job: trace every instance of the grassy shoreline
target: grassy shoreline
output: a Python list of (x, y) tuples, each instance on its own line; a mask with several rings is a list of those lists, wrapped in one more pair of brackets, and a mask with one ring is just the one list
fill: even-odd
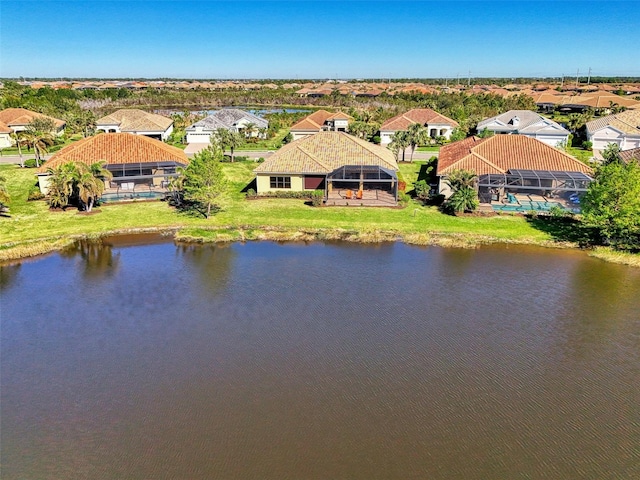
[[(35, 183), (35, 170), (0, 164), (0, 171), (7, 179), (7, 187), (11, 196), (11, 218), (0, 218), (0, 261), (16, 260), (62, 249), (79, 239), (98, 239), (111, 235), (142, 233), (159, 233), (173, 236), (175, 241), (200, 243), (262, 240), (281, 241), (307, 241), (338, 240), (366, 243), (392, 241), (401, 241), (409, 244), (472, 248), (488, 244), (517, 244), (559, 248), (578, 248), (577, 244), (554, 236), (522, 216), (510, 215), (455, 217), (445, 215), (433, 207), (424, 207), (410, 200), (405, 208), (393, 209), (358, 207), (315, 208), (295, 199), (265, 199), (258, 201), (246, 201), (241, 191), (253, 177), (254, 161), (222, 164), (230, 186), (220, 201), (220, 211), (210, 219), (176, 211), (163, 202), (138, 202), (100, 206), (100, 212), (93, 215), (83, 215), (72, 209), (62, 212), (51, 212), (44, 201), (26, 201), (27, 193)], [(625, 254), (598, 248), (593, 254), (608, 261), (640, 266), (640, 255)], [(417, 178), (422, 163), (401, 164), (401, 171), (409, 186)]]

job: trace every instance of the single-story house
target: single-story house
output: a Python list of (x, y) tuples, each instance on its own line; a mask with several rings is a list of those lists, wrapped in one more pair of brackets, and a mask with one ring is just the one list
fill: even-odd
[(322, 131), (336, 131), (347, 132), (349, 123), (353, 121), (352, 117), (341, 112), (333, 113), (322, 110), (318, 110), (293, 125), (290, 130), (294, 141)]
[(517, 134), (535, 138), (549, 145), (554, 147), (567, 142), (570, 132), (557, 123), (534, 112), (529, 110), (511, 110), (504, 113), (484, 120), (478, 123), (476, 131), (481, 132), (487, 130), (496, 134)]
[(410, 125), (418, 123), (428, 129), (431, 138), (442, 137), (449, 139), (454, 129), (460, 125), (457, 122), (428, 108), (421, 109), (413, 109), (403, 114), (398, 115), (384, 122), (380, 128), (380, 135), (381, 145), (385, 146), (391, 143), (393, 135), (398, 131), (407, 131)]
[(595, 92), (586, 92), (579, 95), (568, 97), (564, 97), (562, 103), (559, 107), (561, 111), (568, 112), (582, 112), (588, 109), (594, 110), (597, 114), (606, 114), (610, 113), (612, 107), (623, 107), (631, 109), (635, 109), (640, 108), (640, 102), (632, 98), (617, 95), (611, 92), (603, 91), (597, 91)]
[(231, 108), (226, 108), (212, 112), (209, 116), (195, 123), (186, 129), (187, 135), (187, 143), (206, 144), (210, 144), (210, 135), (220, 128), (223, 128), (233, 132), (243, 132), (250, 123), (253, 127), (253, 131), (249, 132), (251, 137), (266, 138), (266, 130), (268, 127), (268, 121), (251, 113), (239, 109)]
[(80, 162), (90, 164), (102, 161), (106, 162), (105, 168), (114, 176), (106, 187), (105, 193), (114, 197), (126, 196), (134, 198), (139, 197), (154, 197), (166, 192), (170, 179), (178, 175), (176, 168), (186, 166), (189, 162), (185, 153), (180, 149), (166, 144), (161, 141), (144, 136), (127, 133), (112, 133), (97, 135), (72, 143), (54, 154), (37, 172), (40, 189), (43, 194), (47, 194), (49, 174), (48, 170), (69, 162)]
[(640, 147), (640, 110), (629, 110), (596, 119), (586, 123), (587, 139), (592, 142), (594, 150), (604, 150), (608, 144), (613, 143), (618, 145), (622, 151)]
[(470, 137), (444, 146), (440, 149), (436, 174), (439, 180), (439, 192), (447, 197), (452, 193), (446, 180), (449, 173), (460, 169), (472, 171), (477, 175), (478, 194), (481, 202), (502, 201), (506, 195), (521, 193), (561, 199), (572, 194), (580, 194), (586, 191), (594, 173), (590, 167), (568, 154), (541, 141), (523, 135), (497, 135), (487, 138)]
[(166, 141), (173, 131), (173, 120), (164, 116), (148, 112), (138, 109), (120, 109), (96, 121), (96, 130), (108, 133), (128, 133), (145, 136), (159, 140)]
[(323, 190), (325, 202), (331, 205), (393, 205), (397, 204), (398, 185), (397, 172), (398, 168), (394, 154), (386, 148), (376, 145), (342, 132), (323, 131), (292, 142), (282, 147), (254, 170), (256, 176), (257, 192)]
[(40, 113), (31, 111), (23, 108), (8, 108), (0, 111), (0, 148), (9, 147), (14, 143), (9, 134), (25, 131), (30, 123), (37, 118), (45, 118), (53, 121), (55, 128), (55, 134), (59, 136), (63, 134), (66, 122)]

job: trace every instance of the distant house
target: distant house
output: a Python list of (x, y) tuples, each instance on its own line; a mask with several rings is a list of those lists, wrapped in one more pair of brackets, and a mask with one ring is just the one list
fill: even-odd
[(381, 145), (385, 146), (391, 143), (393, 135), (398, 131), (405, 131), (413, 124), (419, 124), (428, 129), (429, 134), (432, 138), (443, 137), (449, 139), (453, 130), (460, 125), (453, 120), (430, 109), (413, 109), (403, 114), (398, 115), (386, 121), (380, 128), (380, 133)]
[(591, 121), (586, 124), (587, 135), (587, 139), (592, 142), (594, 150), (602, 150), (606, 148), (608, 144), (613, 143), (619, 146), (622, 151), (640, 147), (640, 110), (628, 110), (623, 112), (606, 116)]
[(146, 197), (165, 191), (171, 178), (177, 176), (176, 168), (186, 166), (189, 162), (185, 153), (180, 149), (149, 137), (127, 133), (113, 133), (93, 136), (68, 145), (57, 152), (39, 169), (37, 174), (41, 191), (46, 195), (48, 187), (49, 168), (55, 168), (67, 162), (79, 162), (90, 164), (101, 161), (106, 161), (106, 169), (112, 173), (113, 178), (106, 187), (106, 192), (115, 196)]
[(511, 110), (502, 114), (484, 120), (478, 123), (476, 131), (481, 132), (486, 129), (491, 132), (498, 134), (517, 134), (535, 138), (551, 146), (556, 146), (560, 143), (567, 142), (570, 132), (557, 123), (538, 114), (529, 110)]
[(263, 132), (268, 128), (268, 121), (251, 113), (239, 109), (231, 108), (226, 108), (214, 112), (205, 118), (195, 123), (186, 129), (187, 135), (187, 143), (192, 144), (210, 144), (210, 135), (220, 128), (235, 132), (242, 132), (246, 129), (247, 125), (252, 124), (254, 128), (250, 135), (253, 137), (265, 138), (267, 134)]
[(397, 201), (398, 184), (397, 173), (398, 168), (394, 154), (390, 150), (357, 138), (342, 132), (324, 131), (300, 139), (287, 144), (254, 169), (256, 176), (257, 192), (323, 190), (325, 201), (332, 205), (395, 205)]
[(48, 119), (53, 121), (55, 128), (55, 134), (59, 136), (64, 133), (65, 121), (48, 116), (22, 108), (8, 108), (0, 111), (0, 148), (9, 147), (14, 143), (10, 137), (11, 133), (18, 133), (26, 130), (29, 124), (34, 120), (38, 118)]
[(294, 141), (322, 131), (336, 131), (347, 132), (349, 123), (354, 119), (348, 115), (341, 112), (331, 113), (324, 110), (318, 110), (293, 125), (290, 130)]
[(590, 167), (564, 152), (535, 139), (520, 135), (498, 135), (486, 138), (471, 137), (444, 146), (440, 149), (436, 174), (439, 179), (439, 192), (447, 197), (452, 193), (446, 181), (447, 177), (452, 171), (461, 169), (473, 171), (478, 177), (478, 194), (481, 202), (488, 203), (494, 200), (500, 201), (509, 193), (532, 194), (560, 198), (567, 197), (572, 194), (585, 192), (592, 179), (593, 172)]
[(138, 109), (120, 109), (96, 121), (96, 130), (108, 133), (128, 133), (145, 136), (159, 140), (166, 141), (173, 130), (173, 120), (169, 118), (156, 114), (151, 113)]
[(583, 112), (589, 109), (593, 110), (598, 114), (608, 114), (613, 107), (640, 108), (640, 102), (632, 98), (620, 96), (608, 91), (598, 91), (594, 92), (586, 92), (570, 97), (564, 97), (560, 106), (560, 110), (566, 112)]

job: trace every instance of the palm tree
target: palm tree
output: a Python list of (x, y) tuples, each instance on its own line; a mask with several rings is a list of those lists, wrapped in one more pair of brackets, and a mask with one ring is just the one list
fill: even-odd
[(228, 145), (230, 149), (231, 157), (231, 162), (235, 161), (234, 160), (234, 149), (239, 147), (244, 144), (244, 139), (243, 135), (238, 132), (230, 132), (229, 141)]
[(105, 186), (104, 181), (94, 175), (93, 167), (82, 163), (77, 163), (76, 165), (75, 186), (80, 200), (86, 207), (87, 212), (91, 212), (93, 205), (98, 197), (100, 197), (104, 190)]
[(24, 143), (24, 139), (23, 139), (21, 134), (17, 132), (12, 132), (11, 134), (10, 132), (10, 137), (14, 140), (18, 149), (19, 154), (21, 167), (24, 168), (24, 163), (23, 156), (21, 148)]
[(405, 153), (406, 149), (409, 145), (409, 137), (407, 131), (398, 131), (392, 136), (392, 140), (388, 148), (395, 152), (397, 156), (400, 151), (402, 151), (402, 161), (405, 162)]
[(418, 123), (414, 123), (409, 126), (408, 131), (408, 138), (409, 144), (411, 148), (411, 155), (410, 160), (412, 163), (414, 153), (417, 146), (426, 144), (430, 138), (427, 129), (422, 125)]
[(460, 189), (459, 189), (452, 194), (447, 201), (447, 205), (450, 210), (455, 213), (468, 212), (472, 212), (476, 210), (479, 204), (477, 193), (474, 188), (465, 187)]
[(57, 167), (48, 169), (49, 176), (48, 181), (48, 194), (49, 204), (51, 208), (62, 208), (67, 206), (71, 197), (74, 192), (75, 179), (77, 172), (76, 165), (72, 162), (68, 162)]
[(52, 146), (55, 142), (55, 137), (53, 132), (55, 131), (55, 125), (52, 120), (44, 119), (36, 119), (28, 124), (22, 135), (28, 145), (33, 147), (36, 160), (36, 166), (40, 167), (40, 161), (48, 151), (48, 147)]
[(244, 134), (245, 138), (251, 138), (253, 135), (257, 130), (257, 126), (255, 123), (249, 122), (245, 124), (243, 129), (242, 130)]
[(460, 169), (452, 171), (445, 180), (453, 192), (447, 201), (446, 207), (454, 213), (467, 212), (472, 212), (478, 207), (479, 203), (476, 188), (477, 175), (472, 171)]

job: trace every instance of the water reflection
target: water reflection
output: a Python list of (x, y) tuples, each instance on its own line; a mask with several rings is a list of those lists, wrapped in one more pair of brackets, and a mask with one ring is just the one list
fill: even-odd
[(472, 479), (515, 478), (640, 478), (637, 458), (640, 345), (640, 288), (636, 269), (608, 265), (578, 253), (514, 247), (455, 250), (388, 244), (372, 246), (334, 243), (290, 244), (257, 243), (216, 246), (174, 245), (168, 238), (151, 245), (131, 247), (132, 241), (121, 239), (102, 246), (79, 244), (74, 251), (24, 264), (10, 272), (8, 294), (2, 297), (1, 400), (3, 480), (30, 478), (262, 478), (386, 478)]
[(0, 289), (4, 289), (7, 288), (17, 281), (20, 271), (22, 264), (20, 263), (11, 263), (13, 264), (0, 265)]
[(180, 244), (176, 246), (176, 253), (177, 257), (188, 265), (190, 270), (197, 276), (197, 280), (195, 284), (202, 295), (209, 295), (223, 292), (227, 287), (232, 269), (236, 253), (232, 246), (228, 245), (202, 245)]

